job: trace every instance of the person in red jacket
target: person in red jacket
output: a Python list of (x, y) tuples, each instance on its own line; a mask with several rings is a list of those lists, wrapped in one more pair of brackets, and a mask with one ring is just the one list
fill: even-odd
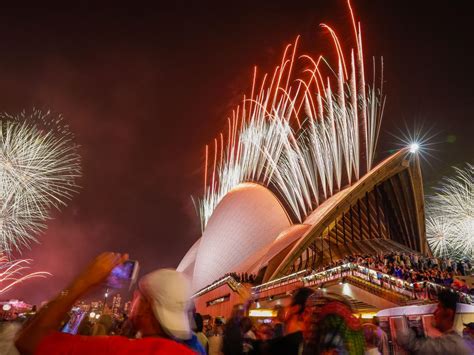
[(140, 333), (142, 338), (138, 339), (130, 339), (119, 336), (100, 336), (94, 337), (64, 334), (57, 331), (61, 322), (76, 300), (83, 296), (88, 290), (104, 281), (115, 266), (119, 265), (128, 259), (129, 255), (108, 252), (98, 255), (83, 272), (62, 292), (39, 311), (25, 326), (20, 332), (15, 344), (20, 354), (85, 354), (89, 355), (100, 354), (166, 354), (189, 355), (195, 353), (176, 341), (189, 339), (192, 335), (188, 315), (190, 304), (191, 291), (189, 282), (184, 275), (174, 270), (158, 270), (143, 277), (139, 282), (138, 289), (134, 295), (130, 317), (135, 327)]

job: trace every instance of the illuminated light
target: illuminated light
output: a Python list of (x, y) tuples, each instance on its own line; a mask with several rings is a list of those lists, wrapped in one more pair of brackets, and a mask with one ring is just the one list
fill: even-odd
[(89, 315), (90, 318), (95, 318), (96, 314), (95, 312), (91, 312)]
[(374, 312), (370, 312), (365, 313), (360, 313), (360, 317), (363, 319), (373, 319), (376, 315), (376, 313)]
[(249, 317), (264, 317), (268, 318), (271, 317), (275, 317), (277, 316), (277, 312), (273, 310), (269, 309), (254, 309), (249, 311)]
[(437, 145), (444, 142), (439, 137), (440, 132), (435, 131), (433, 127), (425, 127), (424, 123), (414, 122), (412, 127), (409, 127), (406, 121), (404, 129), (399, 128), (397, 134), (390, 133), (396, 140), (396, 146), (410, 154), (416, 155), (416, 157), (422, 159), (430, 164), (428, 157), (434, 157), (433, 153), (437, 151), (436, 146)]
[(98, 314), (94, 317), (97, 319), (101, 318), (100, 317), (100, 314)]
[(193, 298), (197, 297), (207, 292), (224, 284), (228, 282), (231, 283), (231, 282), (235, 282), (236, 283), (235, 279), (231, 276), (227, 276), (223, 278), (216, 281), (210, 285), (200, 290), (193, 295)]
[(342, 287), (342, 293), (345, 295), (349, 296), (353, 298), (354, 296), (353, 292), (349, 284), (345, 283), (344, 283)]
[(10, 304), (6, 303), (8, 304), (4, 304), (2, 308), (3, 310), (4, 311), (8, 311), (12, 308)]
[[(302, 270), (286, 276), (284, 276), (279, 278), (262, 284), (257, 286), (252, 287), (252, 292), (255, 293), (259, 292), (263, 289), (271, 288), (272, 286), (276, 286), (285, 281), (292, 280), (290, 279), (295, 279), (295, 281), (300, 278), (300, 276), (305, 274), (308, 273), (308, 270)], [(305, 279), (310, 276), (306, 276), (308, 277), (302, 277), (302, 279)], [(288, 295), (292, 292), (288, 291)]]
[(420, 149), (420, 145), (418, 143), (414, 142), (409, 145), (409, 149), (410, 153), (415, 153)]

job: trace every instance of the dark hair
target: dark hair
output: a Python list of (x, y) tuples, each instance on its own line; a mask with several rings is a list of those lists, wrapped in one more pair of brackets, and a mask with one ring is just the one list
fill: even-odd
[(198, 332), (202, 332), (203, 328), (203, 319), (200, 313), (195, 313), (194, 315), (194, 319), (196, 327), (196, 331)]
[(457, 303), (459, 298), (457, 293), (451, 290), (445, 289), (446, 290), (441, 290), (438, 294), (438, 302), (445, 308), (453, 310), (455, 314)]
[(304, 311), (306, 302), (309, 296), (315, 292), (311, 289), (306, 287), (303, 287), (296, 290), (292, 297), (291, 306), (295, 306), (296, 305), (300, 306), (300, 309), (298, 310), (298, 314), (302, 314)]

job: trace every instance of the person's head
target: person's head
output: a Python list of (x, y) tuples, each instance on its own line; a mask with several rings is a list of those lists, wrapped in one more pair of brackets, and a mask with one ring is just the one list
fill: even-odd
[(203, 318), (200, 313), (194, 313), (194, 320), (196, 327), (196, 332), (202, 332), (203, 330)]
[(458, 294), (448, 289), (438, 292), (438, 304), (434, 314), (435, 325), (437, 329), (443, 332), (450, 330), (453, 326), (456, 313), (456, 309), (458, 300)]
[(311, 289), (306, 287), (301, 288), (297, 289), (295, 293), (293, 294), (291, 302), (289, 306), (286, 311), (286, 318), (287, 322), (291, 317), (297, 316), (295, 317), (301, 317), (305, 309), (306, 302), (309, 296), (315, 292)]
[(308, 349), (309, 353), (331, 353), (336, 349), (345, 349), (349, 353), (363, 353), (364, 336), (363, 334), (360, 320), (353, 315), (353, 310), (349, 301), (346, 297), (335, 294), (323, 292), (316, 292), (308, 298), (303, 317), (304, 322), (303, 333), (305, 344), (305, 349)]
[(241, 320), (244, 315), (245, 311), (243, 304), (237, 304), (233, 306), (231, 314), (231, 319), (233, 319), (239, 321)]
[(191, 336), (190, 321), (188, 315), (190, 307), (191, 291), (191, 287), (188, 279), (181, 273), (171, 269), (161, 269), (146, 275), (140, 279), (138, 286), (138, 290), (135, 292), (131, 307), (130, 318), (135, 328), (140, 331), (143, 335), (156, 335), (181, 339), (189, 339)]
[(160, 335), (164, 335), (159, 325), (159, 324), (154, 316), (149, 303), (139, 290), (135, 290), (131, 303), (130, 310), (129, 318), (135, 329), (138, 330), (146, 335), (153, 333)]

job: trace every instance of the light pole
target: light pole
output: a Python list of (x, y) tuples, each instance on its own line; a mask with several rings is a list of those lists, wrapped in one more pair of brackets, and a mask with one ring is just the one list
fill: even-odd
[(104, 296), (104, 303), (102, 313), (104, 313), (107, 302), (107, 300), (109, 293), (109, 289), (107, 288), (105, 293)]

